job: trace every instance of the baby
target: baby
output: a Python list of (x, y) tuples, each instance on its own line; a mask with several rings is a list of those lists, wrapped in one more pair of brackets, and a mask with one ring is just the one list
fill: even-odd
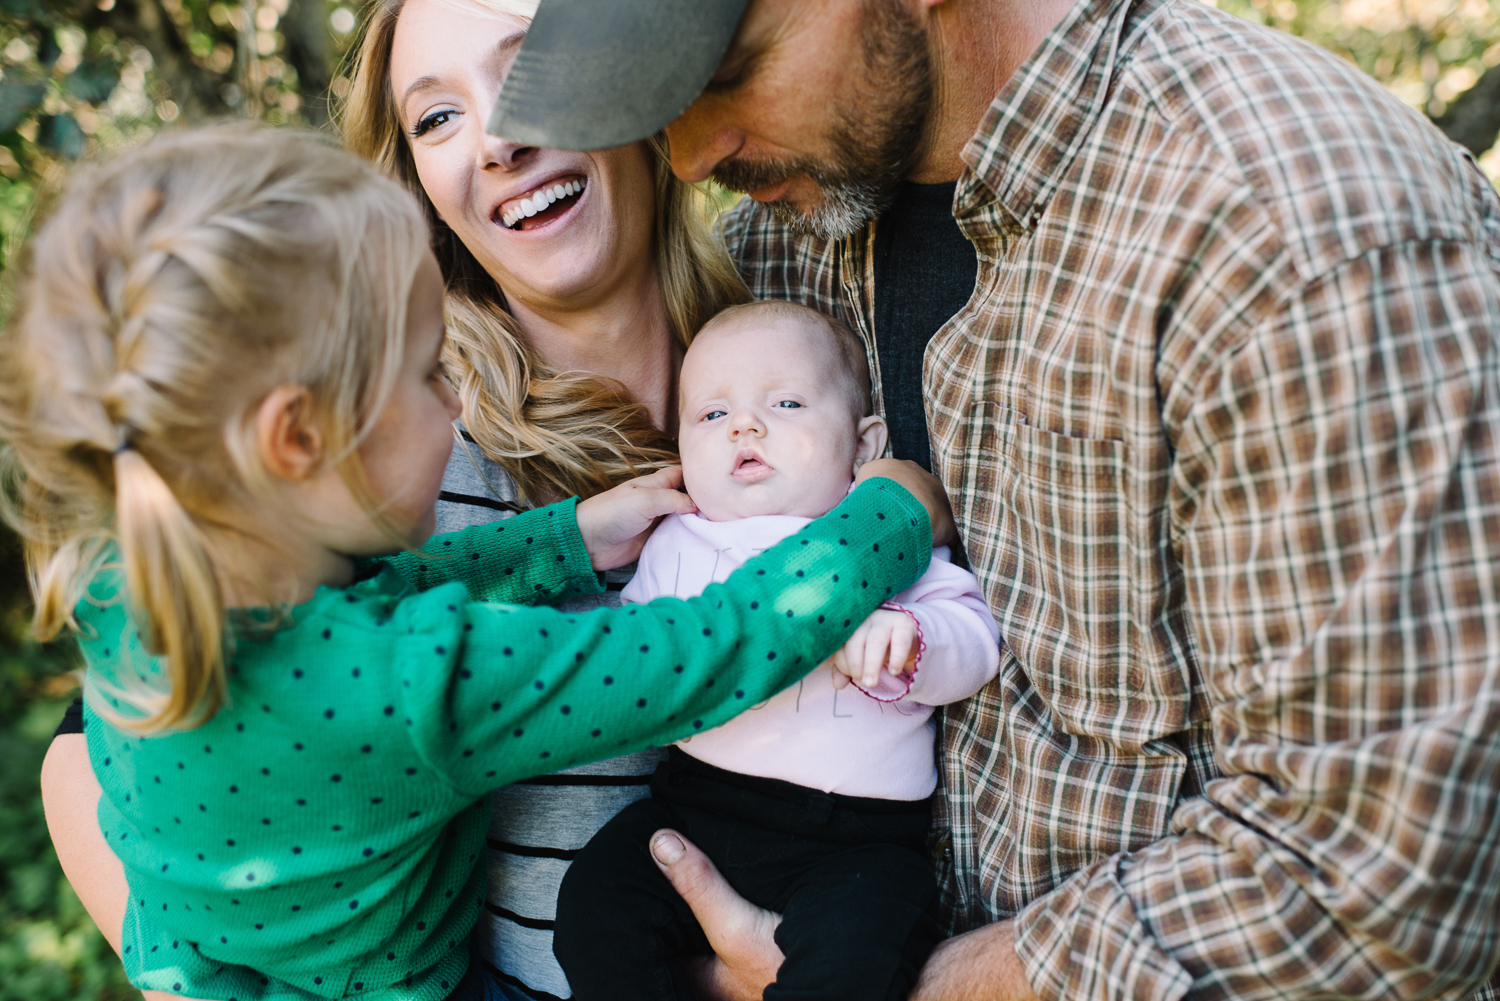
[[(678, 743), (652, 780), (652, 798), (629, 806), (594, 837), (572, 862), (559, 895), (554, 950), (579, 1001), (654, 1001), (695, 996), (679, 967), (682, 957), (711, 954), (707, 939), (648, 854), (647, 841), (657, 828), (674, 827), (699, 845), (743, 896), (784, 916), (774, 936), (786, 958), (765, 999), (904, 999), (940, 935), (935, 916), (937, 893), (925, 848), (935, 777), (933, 707), (968, 697), (996, 675), (999, 634), (975, 579), (938, 549), (926, 574), (868, 618), (839, 652), (792, 687), (730, 721)], [(836, 505), (851, 488), (857, 466), (882, 454), (888, 433), (883, 419), (873, 415), (863, 345), (847, 327), (813, 310), (785, 302), (759, 302), (723, 310), (701, 331), (684, 359), (680, 385), (680, 445), (685, 483), (699, 513), (667, 517), (648, 542), (623, 597), (628, 602), (691, 597)], [(867, 544), (852, 534), (838, 545)]]

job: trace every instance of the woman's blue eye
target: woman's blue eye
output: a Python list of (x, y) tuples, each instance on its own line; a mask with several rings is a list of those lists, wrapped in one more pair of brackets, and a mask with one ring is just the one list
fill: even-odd
[(798, 402), (790, 400), (785, 400), (777, 403), (773, 406), (785, 408), (801, 408), (803, 405)]
[(448, 118), (458, 113), (448, 109), (434, 112), (421, 118), (409, 131), (412, 138), (419, 138), (427, 132), (446, 123)]
[(727, 415), (727, 411), (718, 410), (707, 412), (701, 420), (708, 421), (714, 420)]

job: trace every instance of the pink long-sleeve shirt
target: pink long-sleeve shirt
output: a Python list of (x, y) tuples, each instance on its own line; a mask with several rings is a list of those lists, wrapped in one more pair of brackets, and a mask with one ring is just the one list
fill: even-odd
[[(947, 548), (938, 548), (925, 575), (890, 601), (915, 618), (921, 635), (918, 659), (912, 673), (894, 676), (883, 670), (880, 684), (867, 692), (853, 686), (835, 690), (831, 667), (815, 668), (798, 683), (720, 726), (681, 741), (677, 746), (704, 762), (737, 773), (773, 778), (832, 793), (895, 800), (927, 798), (936, 788), (932, 707), (967, 698), (996, 676), (999, 657), (999, 631), (973, 575), (949, 562)], [(664, 595), (686, 598), (700, 594), (711, 583), (722, 582), (746, 560), (808, 524), (806, 517), (772, 515), (717, 522), (693, 514), (667, 517), (649, 539), (639, 559), (637, 573), (621, 594), (626, 603), (643, 603)]]

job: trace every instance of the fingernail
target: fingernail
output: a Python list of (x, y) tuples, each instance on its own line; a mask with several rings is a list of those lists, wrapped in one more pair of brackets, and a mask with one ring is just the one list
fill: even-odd
[(657, 861), (664, 865), (671, 865), (678, 861), (684, 854), (685, 848), (681, 840), (674, 835), (667, 833), (656, 835), (651, 841), (650, 850)]

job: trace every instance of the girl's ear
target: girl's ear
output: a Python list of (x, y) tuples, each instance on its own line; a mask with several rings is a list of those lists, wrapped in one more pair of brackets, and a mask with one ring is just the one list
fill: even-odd
[(267, 471), (280, 478), (299, 481), (309, 478), (319, 470), (325, 460), (323, 435), (314, 418), (311, 394), (305, 387), (281, 386), (272, 390), (256, 409), (253, 421), (257, 453)]
[(882, 417), (871, 415), (861, 419), (857, 427), (857, 435), (854, 468), (856, 473), (862, 464), (882, 456), (885, 450), (888, 438), (888, 426)]

